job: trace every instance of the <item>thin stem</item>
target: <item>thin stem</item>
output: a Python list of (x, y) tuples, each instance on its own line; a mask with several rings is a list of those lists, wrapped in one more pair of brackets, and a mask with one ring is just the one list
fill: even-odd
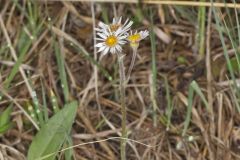
[(122, 54), (118, 53), (117, 52), (118, 58), (119, 68), (120, 84), (120, 94), (121, 104), (122, 120), (122, 136), (120, 149), (121, 151), (121, 160), (126, 160), (126, 140), (127, 136), (126, 123), (126, 101), (125, 96), (126, 98), (125, 92), (125, 88), (126, 88), (125, 84), (126, 84), (125, 78), (124, 65), (123, 60), (124, 56)]
[(129, 69), (127, 73), (126, 83), (124, 84), (127, 84), (130, 78), (131, 73), (134, 66), (137, 54), (137, 48), (131, 48), (133, 49), (133, 53), (131, 63), (129, 67)]

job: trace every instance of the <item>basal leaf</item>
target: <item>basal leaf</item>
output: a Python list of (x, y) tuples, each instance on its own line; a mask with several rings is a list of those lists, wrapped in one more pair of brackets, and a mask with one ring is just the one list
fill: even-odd
[[(42, 127), (33, 140), (33, 141), (29, 149), (27, 159), (29, 160), (33, 160), (42, 159), (41, 157), (45, 157), (50, 154), (57, 152), (61, 147), (65, 141), (70, 131), (76, 114), (77, 108), (78, 105), (76, 101), (73, 102), (65, 105), (63, 109), (58, 112)], [(54, 160), (56, 156), (56, 153), (51, 156), (43, 159), (45, 160)]]

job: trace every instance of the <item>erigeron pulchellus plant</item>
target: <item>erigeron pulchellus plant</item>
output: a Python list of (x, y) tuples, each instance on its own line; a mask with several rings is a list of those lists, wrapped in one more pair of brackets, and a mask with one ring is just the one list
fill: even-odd
[[(95, 47), (97, 47), (99, 52), (103, 54), (103, 56), (110, 52), (110, 53), (115, 54), (117, 54), (118, 58), (119, 69), (120, 85), (120, 92), (122, 119), (122, 131), (121, 148), (120, 146), (121, 154), (121, 160), (126, 160), (126, 141), (127, 137), (126, 120), (126, 107), (125, 92), (126, 84), (127, 84), (131, 74), (135, 61), (140, 41), (147, 37), (149, 34), (148, 30), (132, 33), (131, 28), (133, 21), (129, 21), (128, 18), (123, 24), (122, 21), (122, 17), (118, 18), (113, 18), (113, 19), (112, 23), (108, 25), (100, 21), (98, 25), (99, 27), (95, 29), (97, 32), (98, 38), (95, 39), (100, 42), (98, 42)], [(127, 73), (127, 79), (125, 75), (124, 59), (124, 55), (122, 52), (122, 46), (127, 43), (128, 41), (133, 51), (132, 59)]]

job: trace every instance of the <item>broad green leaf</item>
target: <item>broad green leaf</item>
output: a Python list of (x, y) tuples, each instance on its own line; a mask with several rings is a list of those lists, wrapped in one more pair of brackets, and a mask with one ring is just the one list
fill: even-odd
[[(68, 137), (65, 137), (69, 134), (76, 114), (77, 108), (78, 105), (76, 101), (73, 102), (65, 105), (63, 109), (58, 112), (42, 127), (33, 140), (33, 141), (29, 149), (27, 159), (30, 160), (39, 160), (44, 158), (41, 157), (47, 157), (43, 160), (54, 160), (56, 156), (56, 154), (52, 154), (58, 152), (61, 147)], [(48, 155), (53, 155), (51, 156), (46, 156)]]

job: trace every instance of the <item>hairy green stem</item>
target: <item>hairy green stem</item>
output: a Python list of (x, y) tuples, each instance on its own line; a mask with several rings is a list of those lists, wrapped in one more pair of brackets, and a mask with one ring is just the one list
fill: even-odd
[(125, 83), (126, 85), (125, 70), (123, 60), (124, 56), (122, 54), (118, 53), (117, 52), (118, 58), (119, 69), (120, 83), (120, 94), (121, 104), (122, 120), (122, 136), (120, 149), (121, 155), (121, 160), (126, 160), (126, 140), (127, 136), (126, 123), (126, 118), (127, 120), (126, 113), (126, 101), (125, 96), (126, 98), (125, 91), (125, 87), (126, 89)]

